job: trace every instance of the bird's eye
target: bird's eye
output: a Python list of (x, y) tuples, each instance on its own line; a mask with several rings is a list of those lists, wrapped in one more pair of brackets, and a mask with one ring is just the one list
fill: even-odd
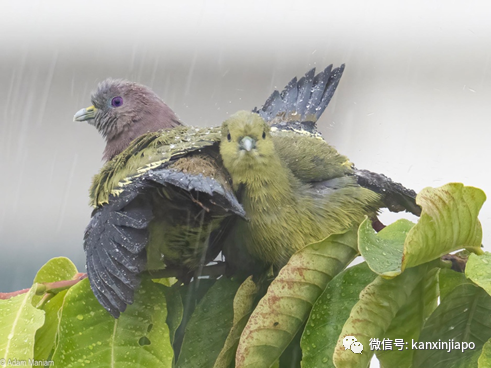
[(115, 97), (111, 100), (111, 105), (114, 107), (118, 107), (123, 105), (123, 98), (119, 96)]
[(230, 143), (231, 139), (231, 134), (229, 133), (228, 132), (227, 137), (227, 138)]
[(266, 136), (266, 134), (263, 130), (262, 137), (264, 140)]

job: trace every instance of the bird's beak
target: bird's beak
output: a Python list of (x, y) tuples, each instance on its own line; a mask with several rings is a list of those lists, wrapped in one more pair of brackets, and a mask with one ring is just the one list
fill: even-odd
[(82, 110), (77, 111), (73, 118), (73, 121), (77, 121), (81, 122), (82, 121), (86, 121), (94, 119), (97, 111), (97, 110), (93, 105), (86, 108), (80, 109)]
[(242, 149), (245, 150), (249, 152), (254, 148), (256, 148), (256, 141), (250, 137), (249, 136), (245, 136), (247, 137), (242, 138), (239, 145), (241, 150)]

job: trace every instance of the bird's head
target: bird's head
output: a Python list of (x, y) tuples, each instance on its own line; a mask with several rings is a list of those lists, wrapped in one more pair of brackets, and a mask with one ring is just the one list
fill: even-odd
[(181, 124), (173, 111), (148, 87), (130, 81), (122, 80), (106, 79), (98, 85), (97, 90), (91, 95), (92, 106), (79, 110), (74, 117), (74, 121), (85, 121), (94, 126), (107, 141), (107, 145), (103, 157), (108, 160), (118, 154), (126, 148), (132, 140), (143, 134), (177, 126)]
[(222, 125), (222, 136), (220, 146), (220, 152), (225, 166), (232, 175), (235, 173), (267, 166), (270, 159), (275, 153), (274, 146), (270, 133), (270, 127), (259, 114), (246, 111), (240, 111), (228, 118)]

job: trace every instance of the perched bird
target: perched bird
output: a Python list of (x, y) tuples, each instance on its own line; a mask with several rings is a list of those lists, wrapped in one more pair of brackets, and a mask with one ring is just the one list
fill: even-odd
[[(230, 242), (231, 246), (244, 248), (259, 261), (279, 267), (284, 265), (295, 251), (310, 243), (321, 240), (331, 234), (343, 231), (355, 224), (361, 223), (366, 215), (373, 217), (378, 209), (383, 206), (380, 195), (359, 185), (348, 159), (338, 153), (322, 139), (305, 135), (299, 136), (293, 132), (283, 131), (280, 135), (272, 136), (271, 127), (256, 113), (241, 111), (232, 116), (223, 123), (220, 150), (224, 165), (232, 177), (234, 190), (240, 194), (239, 199), (248, 217), (248, 221), (237, 220)], [(292, 161), (292, 155), (306, 162)]]
[[(90, 191), (91, 205), (95, 208), (85, 233), (84, 246), (88, 276), (93, 291), (100, 303), (116, 318), (132, 302), (134, 291), (139, 285), (139, 274), (144, 271), (169, 267), (195, 272), (218, 255), (226, 241), (249, 222), (257, 223), (254, 212), (248, 213), (238, 201), (237, 196), (241, 197), (240, 172), (233, 171), (236, 176), (233, 185), (230, 174), (222, 162), (220, 143), (223, 135), (220, 128), (196, 128), (183, 126), (172, 111), (148, 88), (131, 82), (116, 80), (107, 80), (101, 83), (92, 97), (93, 106), (76, 112), (75, 121), (87, 121), (95, 126), (107, 140), (104, 157), (109, 160), (94, 178)], [(295, 77), (282, 92), (274, 91), (261, 109), (254, 109), (252, 116), (264, 118), (271, 130), (264, 130), (268, 141), (274, 141), (273, 151), (288, 168), (296, 192), (295, 199), (305, 198), (310, 202), (315, 190), (322, 198), (342, 185), (341, 193), (355, 193), (338, 204), (338, 194), (333, 194), (334, 215), (338, 215), (339, 206), (344, 205), (347, 215), (330, 227), (330, 231), (344, 224), (359, 220), (360, 212), (373, 214), (378, 206), (391, 204), (377, 202), (386, 198), (373, 192), (393, 193), (394, 208), (411, 208), (398, 205), (402, 198), (415, 206), (415, 193), (381, 175), (370, 173), (370, 191), (362, 188), (363, 182), (347, 159), (324, 142), (316, 130), (316, 122), (331, 100), (344, 70), (344, 65), (334, 69), (330, 66), (316, 75), (314, 68), (298, 81)], [(293, 249), (279, 250), (279, 255), (267, 255), (264, 261), (280, 265), (287, 259)], [(248, 249), (245, 245), (237, 250), (235, 258)], [(303, 189), (307, 190), (303, 195), (297, 195)], [(305, 225), (317, 229), (317, 224)], [(224, 153), (224, 157), (230, 158), (230, 154)], [(244, 147), (253, 144), (244, 142)], [(356, 207), (349, 209), (351, 202)], [(253, 255), (262, 256), (259, 251)]]
[[(260, 109), (252, 109), (258, 114), (272, 127), (273, 139), (282, 132), (295, 132), (301, 135), (314, 135), (319, 138), (323, 139), (317, 131), (317, 122), (329, 103), (335, 91), (344, 70), (344, 64), (334, 70), (330, 65), (323, 71), (315, 75), (315, 68), (309, 71), (299, 80), (295, 77), (287, 85), (281, 93), (275, 90)], [(351, 163), (351, 174), (356, 177), (358, 184), (381, 195), (383, 206), (394, 212), (407, 211), (417, 216), (421, 215), (421, 208), (415, 203), (416, 193), (400, 184), (393, 181), (385, 175), (357, 168)], [(301, 179), (304, 174), (307, 180), (316, 180), (312, 175), (319, 175), (322, 179), (330, 167), (330, 161), (319, 160), (313, 149), (309, 149), (308, 145), (300, 145), (294, 144), (298, 137), (287, 134), (281, 139), (276, 141), (275, 147), (288, 165)]]
[[(190, 271), (195, 271), (216, 257), (220, 251), (219, 240), (226, 226), (228, 216), (246, 216), (232, 190), (228, 173), (223, 169), (217, 148), (212, 148), (220, 139), (219, 128), (195, 128), (182, 126), (172, 111), (147, 87), (125, 81), (107, 80), (101, 83), (92, 97), (93, 106), (76, 113), (74, 120), (87, 121), (95, 126), (108, 141), (103, 156), (110, 159), (94, 178), (90, 191), (91, 203), (95, 208), (85, 233), (84, 246), (88, 276), (93, 291), (100, 303), (116, 318), (133, 300), (134, 290), (139, 286), (139, 274), (144, 271), (173, 267), (185, 274)], [(134, 139), (138, 132), (143, 133)], [(128, 142), (122, 147), (121, 142)]]

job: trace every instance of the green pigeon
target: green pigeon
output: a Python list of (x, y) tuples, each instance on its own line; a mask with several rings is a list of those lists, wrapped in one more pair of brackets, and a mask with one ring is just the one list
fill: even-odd
[(292, 131), (272, 131), (270, 125), (258, 114), (242, 110), (223, 122), (220, 150), (224, 166), (231, 175), (234, 188), (249, 220), (238, 220), (226, 245), (234, 248), (246, 249), (257, 261), (280, 268), (284, 266), (294, 252), (306, 245), (320, 240), (332, 234), (341, 232), (356, 224), (361, 223), (367, 215), (372, 218), (376, 217), (377, 210), (383, 206), (380, 194), (359, 185), (350, 161), (321, 139), (315, 136), (306, 135), (300, 136)]
[(93, 106), (81, 110), (75, 114), (74, 120), (87, 122), (95, 126), (107, 140), (104, 156), (108, 161), (94, 178), (90, 191), (90, 201), (94, 209), (91, 220), (85, 232), (84, 245), (87, 272), (91, 287), (100, 303), (116, 318), (133, 301), (134, 291), (139, 285), (141, 273), (147, 270), (156, 270), (164, 268), (175, 268), (182, 274), (196, 272), (220, 253), (220, 236), (226, 228), (227, 218), (235, 216), (245, 217), (245, 213), (234, 195), (228, 174), (222, 167), (218, 152), (213, 146), (219, 139), (219, 128), (197, 128), (183, 126), (172, 111), (147, 87), (126, 81), (109, 79), (101, 83), (92, 96)]

